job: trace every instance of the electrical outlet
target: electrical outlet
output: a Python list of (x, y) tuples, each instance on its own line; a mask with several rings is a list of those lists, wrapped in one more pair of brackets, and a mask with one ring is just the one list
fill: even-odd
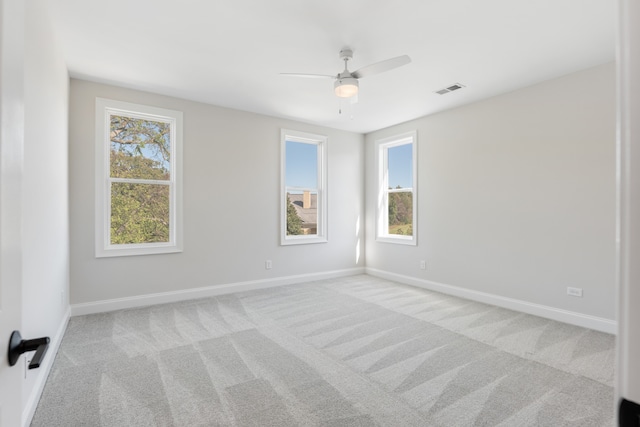
[(425, 270), (426, 270), (426, 260), (421, 260), (420, 263), (420, 269)]
[(272, 261), (270, 260), (266, 260), (265, 263), (265, 269), (269, 270), (272, 269)]
[(567, 294), (571, 296), (580, 297), (584, 296), (583, 295), (583, 291), (582, 288), (568, 287), (567, 288)]

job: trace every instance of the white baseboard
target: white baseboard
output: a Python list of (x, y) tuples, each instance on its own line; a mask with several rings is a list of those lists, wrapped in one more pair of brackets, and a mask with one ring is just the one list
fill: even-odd
[(366, 267), (366, 274), (405, 284), (484, 303), (546, 318), (611, 334), (617, 334), (617, 321), (570, 311), (491, 294), (426, 280)]
[(263, 289), (280, 286), (366, 273), (370, 275), (383, 278), (401, 283), (505, 308), (607, 333), (616, 334), (617, 330), (617, 322), (613, 320), (584, 314), (477, 291), (371, 268), (360, 268), (356, 268), (274, 278), (217, 285), (184, 290), (150, 294), (138, 296), (98, 301), (71, 305), (71, 316), (91, 314), (152, 305), (168, 303), (258, 289)]
[(71, 309), (69, 306), (59, 325), (54, 337), (51, 339), (49, 348), (43, 362), (38, 369), (39, 373), (30, 395), (23, 409), (22, 420), (23, 427), (28, 427), (31, 423), (52, 367), (71, 315)]
[(98, 313), (145, 306), (175, 302), (193, 299), (209, 297), (232, 293), (280, 286), (313, 281), (362, 274), (366, 273), (363, 267), (349, 269), (290, 276), (217, 285), (184, 290), (158, 293), (77, 304), (71, 305), (71, 315), (74, 316)]

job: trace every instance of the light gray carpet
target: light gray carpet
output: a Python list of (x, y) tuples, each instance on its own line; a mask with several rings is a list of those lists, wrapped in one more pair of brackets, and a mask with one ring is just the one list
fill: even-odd
[(448, 426), (614, 426), (613, 397), (614, 336), (362, 275), (184, 302), (77, 317), (71, 319), (31, 426)]

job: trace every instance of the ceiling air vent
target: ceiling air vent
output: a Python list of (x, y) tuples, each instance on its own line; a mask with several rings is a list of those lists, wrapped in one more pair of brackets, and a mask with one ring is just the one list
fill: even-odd
[(440, 95), (444, 95), (445, 94), (462, 88), (466, 86), (456, 83), (455, 84), (439, 90), (434, 92)]

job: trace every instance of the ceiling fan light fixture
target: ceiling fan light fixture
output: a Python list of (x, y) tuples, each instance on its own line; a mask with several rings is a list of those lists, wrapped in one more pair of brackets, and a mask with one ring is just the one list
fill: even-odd
[(359, 86), (357, 79), (352, 77), (346, 77), (344, 78), (339, 78), (334, 82), (335, 93), (338, 97), (345, 98), (349, 98), (357, 95)]

